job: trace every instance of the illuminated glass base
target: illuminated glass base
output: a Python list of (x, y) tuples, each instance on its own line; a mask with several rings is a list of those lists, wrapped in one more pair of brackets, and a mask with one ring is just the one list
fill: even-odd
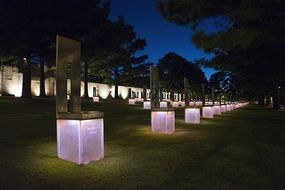
[(221, 105), (220, 110), (221, 108), (221, 113), (227, 112), (227, 108), (226, 105)]
[(162, 110), (156, 110), (151, 112), (151, 120), (152, 132), (159, 133), (170, 134), (175, 132), (175, 111), (173, 110), (164, 110), (160, 109)]
[(222, 114), (221, 111), (221, 106), (214, 106), (214, 115), (221, 115)]
[(151, 109), (151, 102), (149, 101), (145, 101), (143, 104), (143, 108), (146, 109)]
[(129, 99), (128, 102), (129, 100), (129, 104), (134, 105), (135, 105), (136, 101), (135, 99)]
[(171, 105), (172, 103), (172, 107), (179, 107), (179, 102), (172, 102)]
[(205, 118), (214, 118), (214, 107), (206, 106), (207, 107), (203, 107), (202, 110), (202, 116)]
[(168, 103), (165, 101), (161, 102), (160, 103), (160, 108), (167, 108), (168, 107)]
[(91, 161), (103, 159), (104, 155), (104, 137), (103, 118), (98, 118), (100, 119), (79, 120), (57, 119), (57, 154), (59, 158), (79, 164), (87, 164)]
[(229, 104), (227, 105), (226, 106), (227, 111), (232, 111), (233, 110), (233, 106)]
[(185, 111), (185, 122), (188, 123), (200, 123), (200, 109), (198, 108), (186, 108)]

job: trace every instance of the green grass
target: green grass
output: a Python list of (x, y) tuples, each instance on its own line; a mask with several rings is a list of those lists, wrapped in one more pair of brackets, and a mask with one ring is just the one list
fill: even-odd
[(141, 105), (128, 105), (121, 101), (108, 100), (101, 103), (86, 103), (82, 105), (85, 110), (96, 110), (103, 111), (105, 115), (105, 159), (80, 166), (56, 158), (56, 136), (55, 103), (53, 99), (34, 99), (29, 101), (13, 98), (0, 97), (0, 189), (129, 189), (285, 189), (285, 112), (274, 111), (263, 107), (252, 105), (224, 114), (213, 119), (203, 119), (199, 125), (184, 124), (184, 114), (182, 109), (176, 109), (176, 132), (172, 135), (165, 135), (153, 134), (150, 129), (150, 111), (141, 109)]

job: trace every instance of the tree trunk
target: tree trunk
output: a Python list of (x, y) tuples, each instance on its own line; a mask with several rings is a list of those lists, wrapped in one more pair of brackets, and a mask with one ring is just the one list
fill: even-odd
[(22, 97), (25, 98), (30, 98), (32, 97), (31, 92), (31, 63), (30, 56), (26, 56), (23, 65), (23, 80), (22, 93)]
[(230, 102), (230, 94), (228, 93), (226, 93), (226, 97), (225, 97), (227, 104)]
[(170, 94), (171, 98), (171, 101), (174, 101), (174, 92), (175, 91), (171, 90), (171, 96)]
[(114, 92), (115, 96), (115, 99), (118, 99), (119, 98), (118, 91), (118, 84), (119, 86), (118, 81), (118, 69), (116, 69), (115, 74), (114, 80), (115, 82), (115, 94)]
[(202, 91), (201, 95), (202, 97), (201, 96), (202, 100), (202, 106), (205, 106), (205, 84), (202, 84)]
[(240, 102), (240, 90), (238, 90), (237, 99), (238, 102)]
[(84, 98), (89, 98), (88, 93), (88, 65), (86, 60), (84, 63)]
[(270, 105), (270, 96), (268, 95), (267, 94), (266, 99), (265, 105), (268, 106)]
[(144, 101), (145, 100), (147, 99), (146, 92), (146, 86), (144, 84), (143, 89), (142, 97)]
[(215, 89), (213, 86), (211, 89), (211, 93), (212, 105), (215, 105)]
[(42, 58), (40, 61), (40, 95), (41, 97), (45, 97), (46, 96), (45, 89), (45, 76), (44, 65), (44, 61)]
[(258, 105), (260, 105), (264, 106), (264, 97), (262, 96), (263, 97), (259, 97), (258, 101)]
[(277, 109), (276, 110), (280, 109), (280, 107), (279, 98), (277, 96), (273, 96), (273, 109)]
[(118, 91), (118, 82), (116, 78), (115, 83), (115, 99), (118, 99), (119, 98)]
[(128, 90), (128, 98), (131, 99), (132, 97), (132, 92), (130, 87)]
[(273, 96), (273, 109), (277, 109), (276, 110), (280, 109), (280, 103), (279, 94), (279, 90), (278, 85)]

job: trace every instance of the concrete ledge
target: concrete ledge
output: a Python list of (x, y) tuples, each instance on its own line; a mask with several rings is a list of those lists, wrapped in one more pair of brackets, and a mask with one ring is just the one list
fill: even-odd
[(152, 108), (151, 111), (155, 111), (162, 112), (174, 111), (176, 109), (172, 108)]
[(63, 112), (57, 113), (56, 118), (59, 119), (78, 120), (85, 120), (94, 119), (103, 118), (104, 116), (103, 112), (95, 111), (83, 111), (79, 113)]

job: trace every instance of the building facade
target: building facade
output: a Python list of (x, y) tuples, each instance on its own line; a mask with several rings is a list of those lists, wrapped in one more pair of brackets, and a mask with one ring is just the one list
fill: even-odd
[[(23, 78), (23, 74), (19, 72), (18, 68), (14, 66), (5, 66), (1, 65), (0, 68), (0, 95), (13, 95), (16, 97), (21, 97), (22, 93)], [(103, 99), (110, 97), (115, 97), (115, 86), (106, 84), (90, 82), (88, 84), (88, 97), (95, 97), (97, 96)], [(126, 86), (118, 86), (118, 94), (121, 98), (125, 99), (130, 98), (143, 98), (143, 88), (134, 87)], [(56, 96), (56, 81), (54, 77), (49, 77), (45, 79), (45, 91), (47, 96)], [(31, 82), (31, 92), (33, 96), (39, 96), (40, 92), (40, 83), (39, 79), (33, 78)], [(170, 92), (162, 92), (162, 100), (170, 100)], [(182, 94), (174, 94), (175, 100), (182, 100)], [(85, 95), (84, 94), (84, 83), (85, 82), (81, 81), (81, 96)], [(67, 86), (68, 94), (70, 94), (70, 80), (67, 80)], [(150, 98), (150, 89), (146, 89), (146, 98)]]

